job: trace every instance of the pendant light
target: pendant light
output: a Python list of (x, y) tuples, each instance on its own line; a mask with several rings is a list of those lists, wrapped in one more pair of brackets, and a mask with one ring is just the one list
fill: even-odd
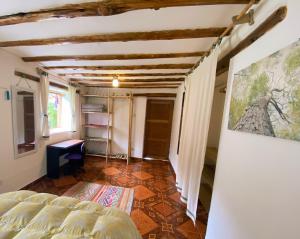
[(112, 84), (112, 86), (117, 88), (118, 86), (119, 88), (119, 81), (117, 76), (116, 75), (113, 79)]

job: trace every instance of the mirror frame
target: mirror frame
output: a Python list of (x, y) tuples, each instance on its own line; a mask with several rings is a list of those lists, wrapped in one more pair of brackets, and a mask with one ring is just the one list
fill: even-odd
[[(32, 154), (36, 153), (38, 151), (37, 132), (37, 121), (38, 123), (37, 116), (37, 110), (38, 110), (37, 106), (37, 102), (36, 91), (32, 89), (25, 88), (16, 86), (12, 86), (12, 112), (13, 132), (13, 143), (14, 153), (15, 159), (21, 158), (26, 156)], [(32, 93), (33, 93), (34, 107), (34, 121), (35, 141), (35, 146), (33, 150), (23, 153), (18, 153), (18, 136), (17, 117), (18, 117), (17, 112), (17, 95), (18, 91), (26, 91)]]

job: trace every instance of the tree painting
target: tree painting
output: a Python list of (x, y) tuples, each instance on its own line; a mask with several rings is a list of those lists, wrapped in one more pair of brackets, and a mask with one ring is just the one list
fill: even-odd
[(300, 141), (300, 40), (299, 40), (286, 48), (279, 51), (240, 71), (235, 75), (233, 85), (231, 101), (228, 128), (233, 130), (275, 137)]

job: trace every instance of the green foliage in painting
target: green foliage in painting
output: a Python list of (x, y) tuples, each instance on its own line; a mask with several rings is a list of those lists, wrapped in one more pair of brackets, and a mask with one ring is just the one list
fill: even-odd
[(285, 67), (287, 74), (290, 74), (298, 68), (300, 67), (300, 48), (297, 49), (293, 52), (289, 54), (289, 55), (285, 61)]
[(247, 102), (244, 100), (240, 100), (233, 98), (232, 97), (230, 108), (230, 115), (229, 126), (230, 128), (234, 128), (237, 123), (241, 117), (242, 117), (245, 112), (247, 106)]
[(250, 91), (247, 102), (250, 104), (256, 103), (254, 102), (261, 97), (265, 96), (269, 90), (269, 86), (268, 85), (269, 79), (268, 75), (264, 72), (265, 73), (260, 74), (254, 81), (250, 89)]
[(292, 93), (292, 98), (293, 100), (289, 102), (288, 109), (289, 115), (291, 122), (286, 128), (278, 132), (278, 136), (279, 136), (283, 138), (289, 138), (291, 139), (300, 141), (300, 86), (298, 86)]

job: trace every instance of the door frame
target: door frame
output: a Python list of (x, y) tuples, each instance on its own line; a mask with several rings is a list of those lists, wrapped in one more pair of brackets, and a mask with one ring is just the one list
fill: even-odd
[(147, 159), (154, 160), (166, 160), (170, 161), (169, 157), (171, 142), (172, 131), (173, 119), (174, 113), (175, 99), (170, 99), (152, 98), (147, 98), (146, 104), (145, 121), (144, 129), (143, 146), (143, 153), (142, 155), (144, 160), (146, 158), (145, 151), (146, 136), (147, 128), (147, 120), (148, 106), (149, 108), (148, 103), (150, 101), (167, 101), (172, 102), (172, 117), (170, 127), (170, 135), (168, 139), (169, 143), (168, 151), (167, 155), (168, 154), (166, 158), (153, 158), (147, 157)]

